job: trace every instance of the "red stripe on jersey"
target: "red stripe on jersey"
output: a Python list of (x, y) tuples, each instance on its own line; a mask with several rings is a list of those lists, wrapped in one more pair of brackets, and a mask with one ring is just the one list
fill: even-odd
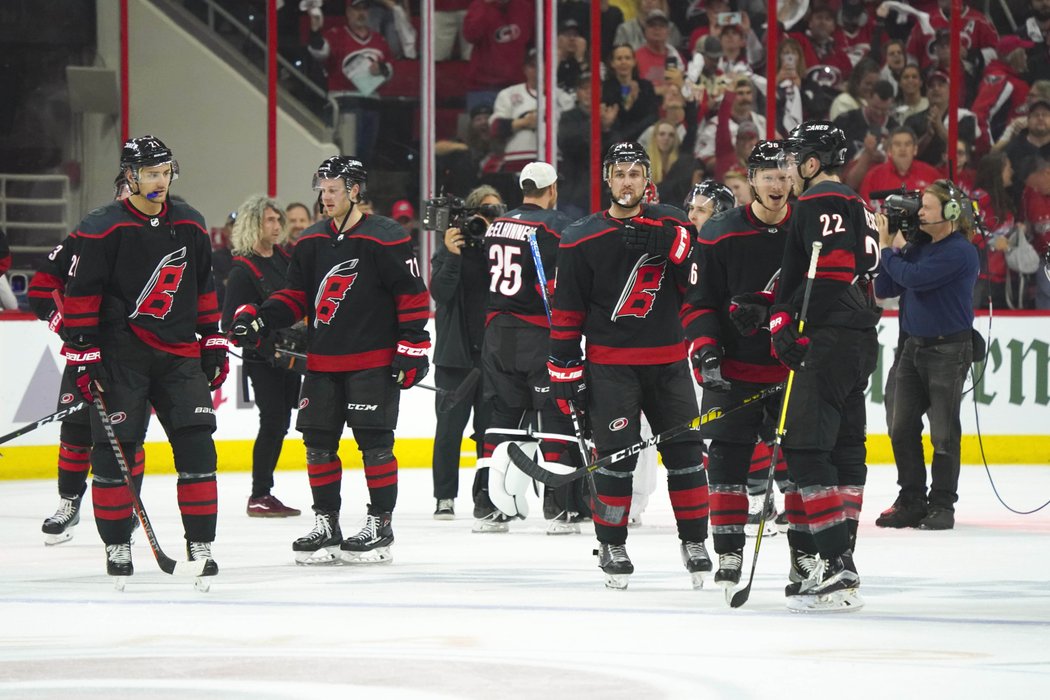
[(104, 231), (96, 233), (88, 233), (79, 230), (74, 233), (77, 237), (96, 239), (104, 238), (117, 229), (123, 227), (136, 227), (139, 225), (134, 222), (123, 222), (114, 225)]
[(160, 351), (179, 356), (186, 357), (200, 357), (200, 348), (196, 341), (185, 343), (170, 343), (162, 340), (154, 334), (140, 327), (130, 323), (129, 326), (136, 336), (144, 343)]
[(410, 311), (414, 311), (420, 309), (429, 309), (429, 296), (427, 292), (422, 292), (415, 294), (409, 294), (395, 295), (395, 304), (399, 312)]
[(848, 284), (852, 282), (855, 276), (855, 272), (833, 271), (822, 271), (818, 270), (815, 275), (815, 279), (819, 279), (843, 282)]
[(246, 257), (242, 256), (234, 256), (232, 261), (241, 263), (246, 266), (253, 272), (255, 276), (261, 279), (263, 275), (260, 269)]
[(572, 311), (555, 308), (551, 310), (552, 316), (551, 339), (556, 340), (578, 340), (582, 335), (581, 327), (585, 318), (584, 312), (578, 311)]
[(97, 325), (97, 318), (102, 298), (100, 294), (87, 296), (67, 297), (64, 301), (65, 310), (63, 315), (65, 324), (68, 328), (85, 327)]
[(63, 291), (65, 287), (65, 283), (63, 279), (50, 273), (42, 271), (38, 271), (34, 275), (31, 281), (28, 292), (28, 297), (45, 297), (50, 298), (53, 290)]
[(305, 292), (299, 290), (287, 289), (277, 291), (273, 294), (272, 298), (284, 304), (290, 309), (294, 316), (293, 323), (306, 315), (306, 297)]
[(407, 235), (403, 238), (401, 238), (391, 241), (384, 240), (359, 233), (353, 233), (346, 237), (349, 238), (362, 239), (369, 240), (384, 246), (392, 246), (410, 242), (410, 236)]
[(324, 355), (314, 352), (309, 352), (307, 358), (307, 368), (312, 371), (333, 372), (351, 371), (386, 366), (390, 365), (394, 355), (394, 348), (387, 348), (377, 350), (339, 355)]
[(683, 306), (680, 312), (680, 316), (683, 327), (687, 326), (703, 316), (714, 313), (714, 309), (698, 309), (694, 307)]
[(822, 192), (799, 196), (799, 201), (806, 201), (818, 199), (824, 197), (835, 197), (845, 199), (849, 201), (856, 201), (862, 203), (865, 207), (870, 209), (865, 201), (855, 194), (848, 194), (836, 192)]
[(502, 314), (506, 314), (512, 316), (532, 325), (538, 326), (544, 328), (549, 328), (549, 324), (546, 315), (529, 315), (503, 311), (494, 311), (487, 314), (485, 322), (486, 326), (496, 317)]
[(195, 481), (177, 484), (177, 495), (179, 508), (182, 515), (214, 515), (217, 511), (217, 490), (215, 477), (202, 481)]
[(692, 520), (709, 517), (709, 489), (707, 485), (681, 490), (668, 492), (676, 520)]
[(706, 336), (700, 336), (692, 341), (689, 352), (694, 353), (708, 345), (716, 345), (718, 341), (714, 338)]
[(725, 378), (764, 384), (776, 384), (786, 380), (788, 373), (788, 369), (779, 363), (767, 365), (750, 363), (728, 358), (724, 358), (721, 365), (722, 373)]
[(173, 226), (186, 225), (190, 225), (196, 227), (202, 234), (208, 235), (206, 230), (202, 227), (200, 223), (196, 221), (187, 219), (188, 220), (178, 220), (171, 222)]
[(632, 496), (618, 496), (602, 495), (601, 499), (605, 504), (614, 508), (618, 507), (622, 508), (623, 514), (616, 522), (607, 521), (600, 518), (596, 511), (592, 516), (595, 523), (602, 525), (614, 527), (622, 527), (626, 525), (631, 504)]
[[(638, 365), (646, 365), (669, 364), (686, 358), (684, 343), (676, 343), (671, 345), (655, 347), (641, 347), (623, 348), (599, 345), (588, 342), (587, 347), (587, 359), (591, 362), (598, 364)], [(552, 331), (552, 339), (556, 337)]]
[(221, 315), (218, 306), (216, 292), (210, 291), (198, 296), (197, 308), (198, 310), (197, 325), (213, 324), (219, 321)]
[(575, 241), (569, 242), (567, 243), (563, 240), (560, 247), (573, 247), (585, 242), (604, 235), (618, 231), (620, 227), (612, 227), (583, 237)]

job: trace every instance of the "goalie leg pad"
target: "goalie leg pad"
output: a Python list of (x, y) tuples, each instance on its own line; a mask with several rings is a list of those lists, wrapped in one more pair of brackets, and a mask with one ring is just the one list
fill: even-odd
[[(497, 446), (488, 462), (489, 469), (488, 482), (488, 495), (494, 506), (505, 515), (523, 519), (527, 517), (529, 508), (526, 495), (532, 484), (532, 479), (511, 462), (508, 453), (509, 442), (503, 442)], [(517, 442), (518, 446), (532, 459), (537, 459), (537, 444), (533, 442)]]

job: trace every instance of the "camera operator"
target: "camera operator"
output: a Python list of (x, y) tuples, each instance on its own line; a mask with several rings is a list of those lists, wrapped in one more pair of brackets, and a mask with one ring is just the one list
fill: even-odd
[[(473, 190), (462, 203), (452, 198), (428, 201), (428, 213), (437, 204), (449, 204), (448, 214), (452, 224), (444, 231), (444, 245), (439, 247), (433, 257), (430, 292), (436, 303), (435, 385), (440, 389), (454, 391), (474, 368), (481, 366), (481, 348), (484, 333), (488, 280), (488, 265), (482, 245), (484, 234), (492, 220), (504, 212), (504, 205), (498, 192), (490, 186), (482, 186)], [(454, 502), (459, 488), (459, 461), (463, 432), (473, 408), (473, 432), (478, 458), (482, 456), (483, 438), (487, 422), (487, 413), (483, 406), (482, 388), (479, 382), (470, 401), (465, 399), (446, 412), (438, 412), (432, 463), (434, 495), (437, 502), (434, 519), (454, 520)]]
[[(960, 411), (963, 385), (973, 358), (972, 322), (974, 317), (972, 297), (979, 270), (977, 251), (970, 242), (972, 223), (966, 213), (970, 205), (965, 194), (947, 180), (937, 180), (921, 194), (921, 207), (906, 205), (902, 228), (909, 243), (899, 250), (892, 245), (897, 226), (890, 227), (888, 218), (878, 215), (881, 257), (880, 274), (876, 279), (876, 294), (881, 298), (901, 296), (900, 318), (903, 349), (898, 351), (890, 431), (900, 490), (897, 501), (876, 520), (876, 526), (897, 528), (914, 527), (931, 530), (953, 529), (959, 476), (961, 432)], [(921, 438), (924, 413), (929, 421), (934, 454), (930, 469), (932, 482), (927, 499), (925, 463)]]

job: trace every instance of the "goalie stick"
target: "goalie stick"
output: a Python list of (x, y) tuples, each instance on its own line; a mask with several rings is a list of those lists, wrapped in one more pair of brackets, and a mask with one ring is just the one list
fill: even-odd
[(79, 401), (73, 405), (44, 417), (5, 435), (0, 437), (0, 445), (34, 430), (47, 424), (62, 420), (70, 415), (81, 410), (87, 405), (83, 401)]
[(746, 398), (737, 405), (725, 409), (715, 408), (685, 424), (670, 429), (599, 459), (584, 467), (568, 473), (556, 473), (546, 469), (530, 458), (515, 445), (511, 445), (508, 451), (510, 458), (519, 469), (536, 480), (553, 487), (561, 486), (586, 476), (597, 470), (637, 454), (646, 448), (660, 444), (691, 430), (696, 430), (709, 423), (731, 413), (738, 411), (757, 401), (763, 400), (780, 392), (783, 388), (783, 384), (776, 384)]
[[(761, 514), (767, 513), (772, 506), (775, 469), (779, 456), (784, 435), (787, 412), (795, 371), (791, 369), (787, 379), (776, 432), (771, 451), (769, 470), (766, 482), (766, 491)], [(739, 608), (747, 602), (752, 586), (766, 522), (766, 517), (760, 517), (751, 569), (747, 584), (734, 592), (727, 588), (726, 595), (730, 607)], [(820, 251), (823, 244), (819, 241), (813, 241), (802, 305), (799, 315), (799, 335), (803, 332)]]

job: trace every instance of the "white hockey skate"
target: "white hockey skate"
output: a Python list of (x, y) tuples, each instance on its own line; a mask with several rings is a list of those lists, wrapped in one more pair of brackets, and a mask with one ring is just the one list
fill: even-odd
[(194, 588), (200, 592), (207, 592), (210, 590), (211, 578), (217, 575), (218, 569), (216, 562), (212, 559), (211, 546), (211, 542), (187, 542), (187, 554), (190, 561), (208, 560), (200, 576), (195, 579)]
[(80, 509), (82, 500), (82, 496), (62, 496), (59, 506), (55, 513), (44, 521), (41, 529), (45, 536), (45, 545), (51, 546), (63, 543), (72, 539), (75, 526), (80, 522)]
[(114, 587), (118, 591), (124, 591), (127, 580), (134, 572), (131, 554), (131, 544), (106, 545), (107, 563), (107, 574), (113, 578)]
[(391, 513), (374, 512), (370, 505), (364, 526), (358, 533), (343, 540), (341, 547), (341, 556), (346, 564), (376, 564), (392, 562), (392, 555), (390, 551), (390, 546), (394, 541), (391, 520)]
[(315, 510), (315, 526), (311, 532), (293, 542), (292, 547), (297, 565), (338, 565), (342, 560), (340, 547), (342, 540), (341, 531), (339, 525), (339, 514), (335, 512), (319, 511)]
[(731, 599), (733, 590), (740, 580), (742, 572), (743, 551), (739, 549), (733, 551), (719, 554), (719, 567), (714, 576), (714, 582), (723, 588), (728, 603)]
[(811, 577), (802, 582), (799, 595), (788, 595), (787, 607), (790, 611), (802, 613), (852, 612), (861, 609), (865, 603), (859, 592), (860, 579), (857, 572), (853, 569), (851, 555), (847, 553), (832, 560), (821, 560)]
[(599, 549), (592, 551), (599, 559), (598, 564), (605, 574), (605, 586), (610, 589), (617, 590), (627, 590), (629, 577), (634, 571), (634, 567), (626, 551), (625, 545), (600, 543)]
[[(746, 537), (756, 537), (758, 532), (760, 521), (760, 516), (759, 514), (763, 507), (765, 499), (765, 495), (757, 495), (749, 497), (749, 503), (748, 520), (744, 527)], [(775, 503), (771, 501), (770, 508), (765, 515), (766, 522), (763, 531), (763, 537), (774, 537), (779, 531), (776, 520), (777, 521), (778, 514)]]
[(548, 521), (548, 525), (545, 534), (553, 536), (560, 535), (581, 534), (581, 529), (579, 524), (576, 520), (576, 514), (568, 511), (563, 511), (554, 518)]
[(509, 524), (510, 518), (506, 515), (498, 510), (495, 510), (482, 517), (475, 518), (472, 528), (472, 533), (505, 533), (509, 532)]

